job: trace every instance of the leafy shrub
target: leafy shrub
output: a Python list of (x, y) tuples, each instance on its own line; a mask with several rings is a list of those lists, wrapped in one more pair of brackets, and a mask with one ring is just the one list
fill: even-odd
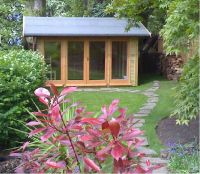
[(171, 171), (175, 173), (199, 173), (199, 152), (198, 141), (190, 143), (184, 145), (180, 144), (175, 144), (169, 149), (170, 155), (168, 166)]
[[(138, 148), (144, 141), (137, 137), (144, 133), (138, 129), (135, 129), (126, 118), (126, 110), (118, 107), (119, 100), (117, 99), (113, 100), (109, 107), (103, 106), (101, 114), (95, 118), (90, 116), (95, 113), (88, 112), (87, 113), (83, 107), (79, 107), (78, 103), (72, 103), (66, 96), (77, 89), (74, 87), (65, 88), (59, 93), (56, 87), (52, 85), (51, 89), (54, 95), (52, 96), (48, 90), (44, 88), (38, 88), (35, 92), (41, 102), (46, 106), (46, 110), (34, 112), (35, 117), (35, 121), (31, 121), (26, 125), (30, 128), (29, 137), (32, 139), (28, 142), (25, 142), (22, 147), (10, 155), (21, 157), (22, 162), (16, 170), (17, 172), (22, 173), (28, 171), (31, 173), (76, 173), (103, 172), (108, 173), (110, 169), (115, 173), (148, 173), (159, 166), (150, 166), (149, 160), (147, 160), (147, 164), (148, 168), (143, 169), (139, 164), (139, 159), (144, 155), (136, 151), (137, 146)], [(112, 166), (105, 166), (111, 162)], [(115, 117), (116, 111), (119, 115)], [(63, 103), (65, 107), (63, 109)], [(17, 152), (20, 150), (21, 153)]]
[(176, 89), (175, 104), (176, 102), (176, 109), (172, 115), (177, 117), (177, 124), (188, 124), (189, 120), (196, 118), (199, 112), (199, 56), (196, 55), (188, 61), (185, 65), (178, 85)]
[(20, 121), (27, 121), (31, 117), (27, 114), (26, 109), (30, 109), (31, 110), (35, 108), (31, 100), (33, 91), (39, 86), (44, 84), (45, 80), (46, 80), (45, 75), (46, 70), (44, 62), (41, 55), (35, 52), (22, 50), (13, 50), (9, 51), (1, 51), (0, 54), (0, 133), (0, 146), (11, 147), (16, 145), (16, 141), (20, 141), (24, 138), (22, 134), (8, 128), (10, 127), (18, 129), (23, 130), (20, 124)]

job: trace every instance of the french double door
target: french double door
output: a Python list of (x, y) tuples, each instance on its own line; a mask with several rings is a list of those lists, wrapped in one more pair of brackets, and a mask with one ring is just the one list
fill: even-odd
[(128, 40), (120, 40), (90, 39), (66, 39), (68, 40), (63, 39), (59, 40), (44, 40), (40, 41), (40, 50), (44, 55), (46, 62), (49, 66), (48, 77), (49, 75), (49, 81), (54, 83), (58, 85), (77, 86), (97, 86), (120, 85), (130, 85), (130, 48)]
[(83, 84), (90, 85), (88, 84), (97, 85), (106, 85), (107, 78), (106, 69), (107, 61), (106, 56), (107, 52), (106, 49), (106, 45), (105, 41), (100, 41), (102, 40), (96, 41), (76, 41), (72, 40), (74, 41), (68, 41), (67, 44), (67, 58), (66, 56), (67, 62), (67, 78), (66, 83), (70, 85), (79, 85)]

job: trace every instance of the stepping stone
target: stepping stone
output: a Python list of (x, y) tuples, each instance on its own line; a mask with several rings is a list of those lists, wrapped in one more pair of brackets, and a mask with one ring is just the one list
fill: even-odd
[(141, 109), (138, 113), (138, 114), (142, 113), (140, 114), (148, 114), (146, 115), (150, 114), (151, 110), (149, 109)]
[(142, 117), (149, 116), (147, 114), (137, 113), (133, 115), (135, 116), (133, 117)]
[(157, 153), (157, 152), (151, 149), (144, 147), (138, 147), (137, 150), (138, 152), (143, 153), (146, 155), (156, 155)]
[(151, 110), (156, 106), (145, 106), (140, 109), (142, 110)]
[(167, 164), (168, 162), (168, 160), (163, 159), (156, 157), (142, 157), (141, 160), (141, 162), (144, 162), (145, 164), (146, 160), (149, 160), (151, 164)]
[(128, 91), (131, 93), (136, 93), (141, 91), (138, 90), (130, 91), (132, 90)]
[(150, 110), (151, 108), (156, 106), (156, 103), (147, 103), (144, 105), (143, 106), (141, 109), (144, 109), (146, 106), (147, 110), (149, 106)]
[(137, 124), (133, 124), (133, 127), (138, 128), (139, 128), (143, 126), (143, 123), (135, 123)]
[(135, 122), (140, 123), (145, 123), (145, 119), (134, 118), (133, 121), (133, 123), (137, 123)]
[(146, 101), (149, 103), (154, 103), (158, 102), (159, 98), (157, 97), (153, 97), (155, 98), (150, 98)]
[(152, 174), (168, 174), (170, 172), (168, 171), (166, 166), (165, 166), (163, 167), (162, 167), (152, 171)]

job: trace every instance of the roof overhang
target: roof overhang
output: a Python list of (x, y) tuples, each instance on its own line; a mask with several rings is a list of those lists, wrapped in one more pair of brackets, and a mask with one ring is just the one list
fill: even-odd
[(31, 17), (25, 16), (23, 19), (23, 36), (27, 37), (28, 36), (139, 36), (137, 37), (144, 36), (151, 36), (151, 33), (146, 29), (142, 23), (140, 23), (136, 26), (131, 27), (127, 32), (125, 29), (128, 23), (127, 19), (118, 19), (110, 17)]

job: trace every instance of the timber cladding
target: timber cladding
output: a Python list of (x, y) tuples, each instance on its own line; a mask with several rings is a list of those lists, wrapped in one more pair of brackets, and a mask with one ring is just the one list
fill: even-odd
[[(57, 44), (59, 50), (50, 50), (49, 52), (52, 54), (57, 54), (54, 52), (58, 52), (58, 56), (54, 56), (50, 62), (50, 66), (52, 66), (49, 73), (52, 74), (46, 84), (53, 83), (59, 86), (138, 86), (138, 37), (37, 37), (37, 49), (44, 57), (46, 62), (46, 56), (47, 52), (45, 44)], [(57, 60), (52, 60), (56, 57)], [(49, 49), (53, 49), (50, 46)]]

